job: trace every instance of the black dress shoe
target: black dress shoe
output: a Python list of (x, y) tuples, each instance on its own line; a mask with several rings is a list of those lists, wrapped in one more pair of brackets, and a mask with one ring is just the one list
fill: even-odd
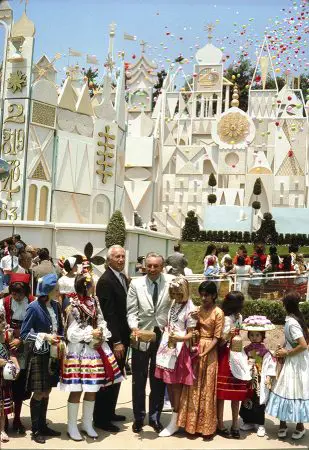
[(120, 415), (114, 414), (111, 419), (111, 421), (124, 421), (126, 420), (126, 416), (122, 415)]
[(26, 433), (26, 429), (23, 424), (19, 421), (20, 422), (13, 422), (13, 431), (21, 435), (25, 435)]
[(218, 435), (222, 437), (227, 438), (229, 439), (231, 436), (230, 431), (226, 428), (221, 429), (217, 428), (216, 433)]
[(46, 441), (43, 435), (38, 431), (35, 432), (31, 434), (33, 435), (31, 436), (32, 440), (33, 440), (37, 443), (41, 444), (45, 444), (46, 442)]
[(101, 424), (96, 424), (95, 422), (95, 427), (111, 433), (116, 433), (120, 431), (120, 428), (110, 422), (108, 422)]
[(135, 433), (140, 433), (143, 429), (143, 422), (141, 421), (135, 421), (132, 426), (132, 431)]
[(240, 433), (239, 429), (237, 429), (231, 428), (230, 432), (231, 434), (231, 438), (236, 439), (240, 439)]
[(40, 434), (46, 437), (57, 437), (61, 436), (61, 432), (59, 432), (50, 428), (47, 426), (46, 426), (40, 430)]
[(162, 424), (158, 421), (151, 420), (150, 422), (149, 420), (149, 426), (151, 426), (154, 430), (155, 431), (158, 433), (160, 433), (164, 428)]

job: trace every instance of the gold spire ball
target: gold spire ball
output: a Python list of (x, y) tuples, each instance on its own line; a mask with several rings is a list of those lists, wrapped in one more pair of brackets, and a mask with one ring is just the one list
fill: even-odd
[(232, 98), (231, 105), (233, 107), (238, 107), (239, 105), (239, 100), (238, 87), (236, 83), (234, 85)]

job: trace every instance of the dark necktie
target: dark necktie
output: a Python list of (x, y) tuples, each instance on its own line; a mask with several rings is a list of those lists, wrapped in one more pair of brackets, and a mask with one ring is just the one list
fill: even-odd
[(126, 293), (127, 293), (127, 287), (125, 275), (122, 273), (120, 273), (120, 277), (122, 285)]
[(158, 284), (155, 280), (153, 283), (154, 287), (152, 299), (153, 301), (154, 308), (156, 308), (156, 307), (158, 300)]

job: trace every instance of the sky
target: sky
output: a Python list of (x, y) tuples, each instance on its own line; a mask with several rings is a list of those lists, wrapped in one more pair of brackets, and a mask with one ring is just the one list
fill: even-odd
[[(309, 40), (309, 0), (259, 0), (255, 2), (248, 0), (161, 0), (157, 1), (143, 0), (130, 1), (118, 0), (29, 0), (26, 13), (36, 26), (35, 61), (44, 53), (51, 58), (58, 52), (62, 54), (62, 58), (55, 63), (58, 73), (58, 82), (65, 78), (65, 68), (68, 63), (68, 47), (86, 54), (96, 55), (100, 62), (99, 71), (103, 76), (104, 70), (103, 65), (107, 55), (108, 45), (108, 27), (111, 22), (116, 22), (115, 55), (116, 64), (120, 65), (121, 60), (117, 53), (124, 50), (125, 54), (125, 61), (133, 62), (141, 55), (139, 42), (143, 40), (147, 42), (146, 55), (157, 63), (159, 69), (168, 68), (181, 53), (184, 59), (182, 67), (186, 73), (191, 73), (195, 54), (199, 47), (207, 44), (207, 33), (204, 29), (206, 24), (211, 23), (215, 25), (213, 43), (222, 49), (226, 66), (233, 62), (236, 66), (241, 54), (251, 56), (254, 62), (265, 32), (269, 37), (274, 64), (282, 74), (288, 69), (294, 72), (300, 71), (308, 73), (309, 63), (308, 46)], [(19, 0), (10, 0), (14, 12), (15, 21), (19, 18), (24, 8)], [(70, 58), (70, 64), (77, 62), (83, 67), (87, 66), (84, 58)], [(124, 32), (138, 37), (136, 41), (128, 41), (123, 39)]]

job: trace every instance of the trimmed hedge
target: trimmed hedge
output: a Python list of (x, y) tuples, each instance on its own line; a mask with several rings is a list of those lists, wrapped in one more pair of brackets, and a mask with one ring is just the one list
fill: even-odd
[[(243, 318), (245, 318), (251, 315), (263, 315), (267, 317), (273, 323), (277, 325), (284, 325), (285, 321), (286, 313), (281, 301), (270, 300), (248, 300), (244, 302), (244, 307), (242, 312)], [(300, 309), (304, 316), (307, 326), (309, 327), (309, 302), (305, 302), (300, 304)], [(200, 301), (199, 297), (194, 297), (193, 300), (196, 305), (200, 305)]]
[[(199, 242), (229, 242), (246, 243), (255, 242), (256, 238), (256, 232), (251, 233), (248, 231), (243, 232), (241, 231), (230, 231), (204, 230), (200, 230), (199, 237)], [(284, 235), (282, 233), (278, 235), (278, 244), (281, 245), (287, 244), (290, 245), (292, 244), (300, 246), (305, 246), (309, 245), (309, 235), (303, 234), (292, 234), (288, 233)]]

